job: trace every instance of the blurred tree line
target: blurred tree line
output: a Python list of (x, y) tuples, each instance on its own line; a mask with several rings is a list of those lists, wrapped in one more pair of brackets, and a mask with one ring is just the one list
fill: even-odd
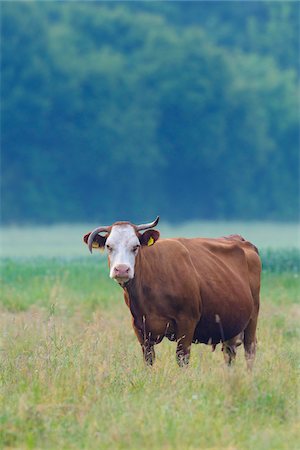
[(290, 2), (9, 2), (2, 3), (2, 219), (4, 223), (74, 221), (110, 222), (118, 219), (149, 220), (159, 213), (166, 220), (178, 221), (192, 219), (245, 219), (296, 220), (298, 215), (298, 184), (299, 180), (298, 117), (299, 4)]

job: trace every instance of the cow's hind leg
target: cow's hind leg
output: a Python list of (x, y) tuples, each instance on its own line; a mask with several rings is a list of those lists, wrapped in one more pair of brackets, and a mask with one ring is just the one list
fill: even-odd
[(228, 366), (231, 366), (234, 361), (236, 357), (236, 347), (234, 344), (230, 344), (229, 341), (227, 341), (223, 343), (223, 345), (222, 349), (225, 362)]
[(240, 333), (240, 334), (233, 338), (227, 341), (223, 342), (222, 350), (223, 352), (225, 363), (229, 366), (231, 366), (234, 361), (236, 357), (237, 351), (237, 347), (242, 344), (243, 340), (243, 333)]
[(245, 356), (248, 370), (252, 370), (256, 352), (256, 346), (257, 342), (256, 335), (256, 331), (258, 318), (260, 303), (260, 286), (261, 264), (258, 254), (252, 252), (251, 257), (249, 253), (247, 259), (249, 268), (250, 286), (252, 294), (254, 307), (251, 318), (247, 326), (244, 331), (244, 342)]
[(246, 362), (248, 370), (252, 370), (256, 352), (257, 339), (256, 338), (256, 332), (259, 310), (259, 303), (260, 305), (259, 296), (259, 287), (258, 290), (253, 296), (254, 304), (254, 310), (251, 318), (247, 326), (244, 331), (244, 345)]
[(256, 352), (256, 347), (257, 341), (256, 336), (257, 318), (257, 314), (256, 316), (251, 318), (244, 332), (244, 342), (245, 356), (247, 367), (248, 370), (252, 370)]

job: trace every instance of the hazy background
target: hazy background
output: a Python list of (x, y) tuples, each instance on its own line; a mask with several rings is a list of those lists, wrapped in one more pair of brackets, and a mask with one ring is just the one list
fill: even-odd
[[(141, 222), (153, 220), (158, 213), (164, 224), (186, 224), (179, 230), (189, 235), (213, 234), (244, 231), (241, 222), (265, 222), (263, 243), (268, 237), (269, 221), (293, 224), (292, 228), (276, 228), (274, 243), (296, 242), (299, 205), (299, 95), (298, 91), (299, 31), (299, 4), (294, 2), (1, 2), (2, 42), (1, 46), (2, 66), (2, 224), (8, 247), (18, 239), (23, 242), (19, 226), (41, 225), (73, 223), (108, 224), (120, 219)], [(215, 231), (212, 224), (216, 221), (233, 221), (234, 226), (222, 226)], [(195, 227), (187, 232), (188, 224), (205, 220), (208, 228)]]

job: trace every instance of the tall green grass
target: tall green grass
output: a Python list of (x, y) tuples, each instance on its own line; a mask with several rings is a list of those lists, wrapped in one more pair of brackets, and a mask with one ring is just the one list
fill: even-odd
[(253, 373), (247, 373), (242, 348), (239, 349), (235, 367), (225, 368), (220, 345), (213, 354), (209, 346), (193, 345), (190, 366), (185, 369), (178, 368), (175, 361), (175, 344), (165, 340), (156, 349), (157, 359), (154, 367), (150, 369), (144, 366), (138, 342), (132, 330), (130, 314), (123, 300), (122, 289), (109, 279), (105, 258), (99, 255), (75, 259), (40, 258), (28, 259), (5, 259), (1, 260), (0, 369), (0, 448), (41, 449), (180, 449), (295, 450), (299, 448), (299, 436), (297, 400), (299, 389), (299, 278), (296, 270), (298, 258), (296, 254), (263, 253), (264, 269), (262, 280), (261, 311), (258, 329), (258, 352)]
[(79, 315), (70, 318), (47, 315), (34, 311), (16, 316), (4, 315), (1, 320), (6, 339), (2, 345), (1, 380), (2, 404), (1, 413), (1, 443), (8, 448), (83, 449), (204, 449), (219, 448), (272, 450), (276, 449), (297, 450), (299, 441), (296, 400), (297, 380), (298, 336), (289, 334), (291, 327), (297, 327), (291, 313), (286, 314), (286, 322), (278, 327), (277, 317), (279, 310), (264, 306), (264, 311), (260, 322), (258, 354), (253, 374), (247, 373), (241, 350), (235, 367), (229, 369), (224, 366), (220, 349), (212, 354), (207, 347), (193, 346), (190, 368), (180, 369), (176, 366), (174, 354), (175, 344), (164, 342), (158, 347), (156, 364), (151, 370), (143, 366), (139, 349), (130, 327), (129, 321), (120, 310), (112, 315), (98, 311), (86, 322)]

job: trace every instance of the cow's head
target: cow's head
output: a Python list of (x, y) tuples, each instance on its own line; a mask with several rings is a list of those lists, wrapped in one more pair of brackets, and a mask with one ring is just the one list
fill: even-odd
[[(110, 272), (110, 277), (122, 285), (134, 277), (135, 260), (141, 246), (150, 246), (154, 244), (159, 237), (159, 231), (152, 229), (160, 221), (158, 216), (155, 221), (151, 223), (139, 225), (135, 225), (129, 222), (117, 222), (110, 226), (99, 227), (84, 236), (84, 241), (88, 246), (91, 253), (93, 248), (101, 248), (106, 250), (108, 257)], [(104, 235), (99, 233), (105, 233)]]

